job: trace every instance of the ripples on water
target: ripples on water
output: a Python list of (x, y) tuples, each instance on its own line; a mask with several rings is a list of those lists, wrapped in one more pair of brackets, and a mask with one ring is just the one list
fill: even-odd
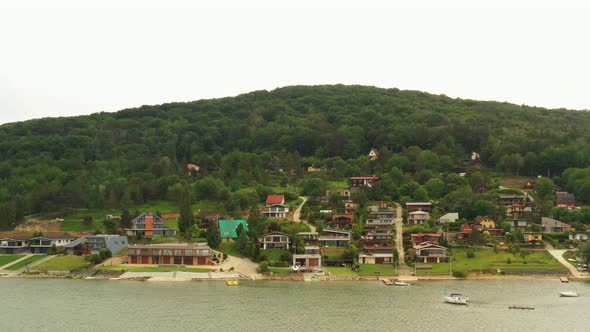
[[(0, 313), (0, 331), (261, 331), (532, 331), (590, 331), (590, 285), (583, 283), (562, 284), (557, 280), (515, 281), (508, 280), (437, 282), (421, 282), (411, 287), (388, 287), (379, 282), (243, 282), (237, 287), (228, 287), (221, 282), (165, 283), (109, 281), (0, 279), (1, 308)], [(472, 300), (469, 306), (457, 306), (442, 302), (443, 293), (462, 292)], [(558, 290), (575, 289), (583, 295), (578, 298), (558, 298)], [(534, 306), (536, 310), (508, 310), (511, 305)]]

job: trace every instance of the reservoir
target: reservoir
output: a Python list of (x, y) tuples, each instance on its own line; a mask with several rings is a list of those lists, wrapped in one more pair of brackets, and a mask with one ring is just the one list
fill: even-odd
[[(0, 278), (1, 307), (0, 314), (0, 331), (250, 331), (499, 331), (590, 331), (590, 284), (581, 282), (560, 283), (558, 279), (519, 280), (421, 281), (410, 287), (385, 286), (380, 281), (352, 282), (309, 282), (241, 281), (239, 287), (227, 287), (224, 282), (155, 282)], [(460, 292), (471, 299), (468, 307), (443, 303), (443, 293)], [(581, 294), (579, 298), (559, 298), (558, 291), (575, 290)], [(508, 306), (531, 306), (536, 310), (509, 310)]]

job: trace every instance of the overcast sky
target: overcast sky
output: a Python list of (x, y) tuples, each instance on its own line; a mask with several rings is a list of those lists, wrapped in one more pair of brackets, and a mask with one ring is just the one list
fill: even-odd
[(0, 123), (50, 116), (78, 115), (144, 105), (237, 95), (251, 91), (298, 84), (358, 84), (417, 90), (463, 98), (504, 101), (555, 108), (590, 109), (588, 82), (590, 78), (590, 6), (581, 1), (457, 1), (386, 1), (357, 1), (358, 5), (344, 1), (301, 0), (297, 1), (261, 0), (235, 1), (96, 1), (91, 6), (89, 1), (22, 1), (2, 1), (0, 8)]

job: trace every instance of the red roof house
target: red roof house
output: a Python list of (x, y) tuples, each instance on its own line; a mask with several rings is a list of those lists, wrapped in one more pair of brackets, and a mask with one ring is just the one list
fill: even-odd
[(267, 195), (266, 204), (268, 206), (278, 204), (284, 204), (285, 200), (284, 195)]

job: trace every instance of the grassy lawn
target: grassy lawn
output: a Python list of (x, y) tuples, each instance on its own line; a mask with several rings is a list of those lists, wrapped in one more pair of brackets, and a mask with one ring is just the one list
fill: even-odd
[[(505, 250), (501, 250), (498, 254), (494, 253), (493, 249), (485, 248), (480, 248), (475, 254), (475, 258), (467, 258), (465, 249), (453, 249), (453, 257), (452, 268), (456, 271), (469, 271), (492, 270), (498, 269), (503, 270), (563, 270), (566, 268), (554, 258), (546, 250), (530, 250), (530, 254), (524, 259), (519, 255), (515, 256)], [(427, 264), (418, 264), (418, 266), (423, 265), (430, 265), (433, 269), (417, 269), (417, 274), (449, 274), (449, 263), (429, 263)], [(509, 257), (511, 261), (509, 265), (507, 261)]]
[(353, 272), (351, 268), (343, 267), (321, 267), (326, 271), (332, 273), (330, 274), (339, 275), (353, 275), (357, 274), (357, 272)]
[(238, 257), (243, 257), (243, 256), (236, 248), (236, 242), (224, 242), (220, 244), (219, 248), (217, 248), (217, 251), (228, 254), (228, 255)]
[(568, 260), (571, 259), (577, 260), (576, 259), (576, 252), (572, 250), (568, 250), (563, 254), (563, 258), (567, 260), (571, 265), (576, 266), (579, 262), (575, 261), (573, 262)]
[(61, 271), (69, 271), (87, 267), (90, 264), (81, 256), (64, 255), (66, 256), (58, 256), (54, 258), (35, 266), (35, 270)]
[(119, 257), (126, 256), (128, 253), (128, 247), (126, 247), (120, 250), (120, 251), (113, 254), (114, 257)]
[(5, 269), (7, 270), (11, 270), (15, 271), (20, 269), (30, 264), (46, 257), (46, 255), (33, 255), (24, 260), (21, 261)]
[(200, 268), (181, 267), (169, 266), (136, 266), (118, 265), (113, 266), (105, 266), (98, 268), (101, 270), (110, 270), (119, 271), (124, 270), (130, 272), (172, 272), (176, 271), (187, 272), (210, 272), (212, 269)]
[(25, 256), (26, 255), (4, 255), (0, 256), (0, 267), (15, 261)]
[(281, 261), (281, 255), (287, 251), (283, 249), (267, 249), (265, 250), (261, 250), (261, 255), (262, 253), (265, 257), (264, 261), (265, 260), (274, 262)]
[(349, 186), (349, 185), (348, 181), (344, 180), (342, 181), (327, 181), (327, 185), (329, 190), (332, 190), (344, 188), (348, 188)]
[(276, 267), (272, 267), (268, 269), (270, 270), (269, 271), (274, 273), (275, 274), (288, 274), (292, 273), (291, 269), (289, 268), (282, 268)]
[(362, 275), (393, 275), (395, 274), (395, 270), (392, 264), (360, 264), (360, 271), (355, 274)]
[(175, 219), (169, 219), (165, 221), (164, 226), (164, 227), (178, 230), (178, 219), (174, 218)]

